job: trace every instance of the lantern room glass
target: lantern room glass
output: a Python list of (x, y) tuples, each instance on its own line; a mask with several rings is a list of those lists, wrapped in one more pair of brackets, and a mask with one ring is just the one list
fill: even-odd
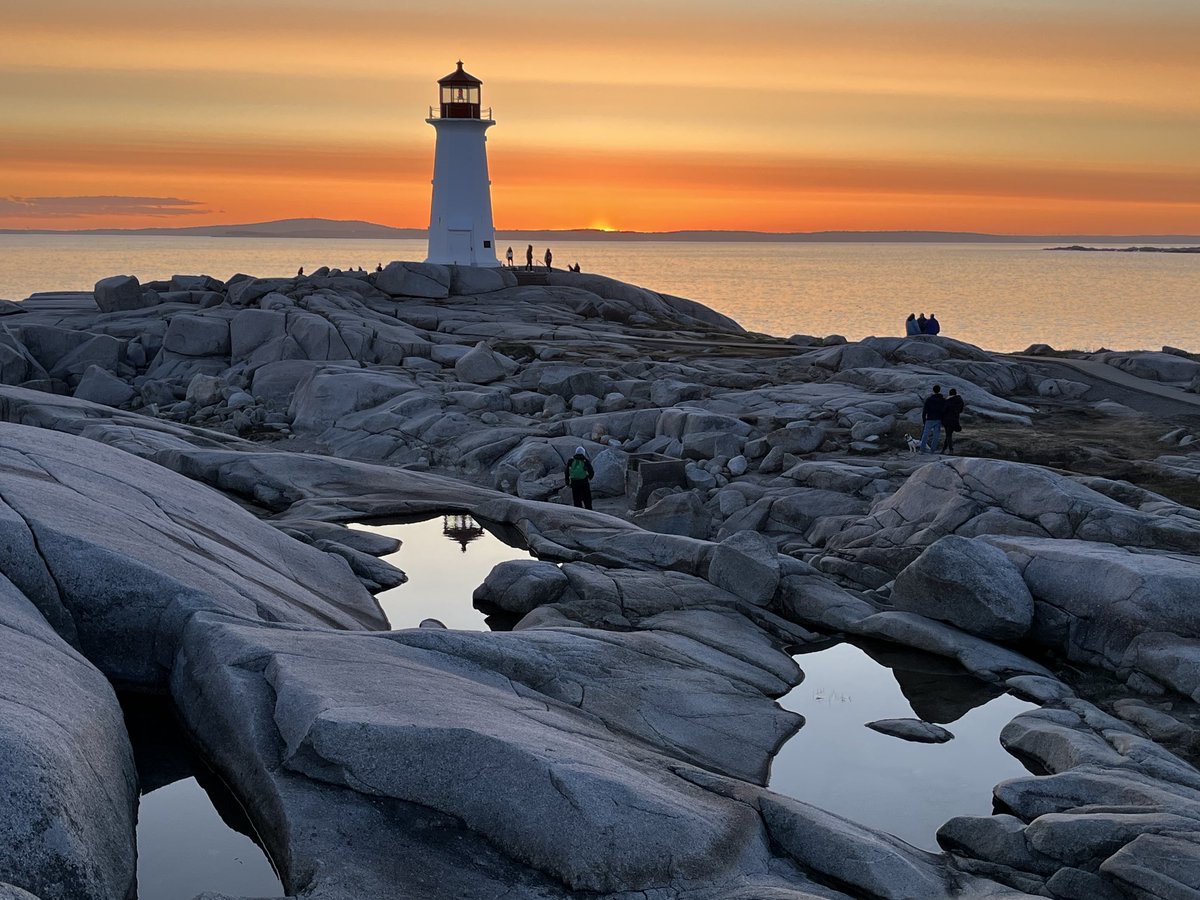
[(451, 84), (441, 85), (441, 117), (446, 118), (480, 118), (481, 113), (480, 104), (480, 89), (478, 84)]

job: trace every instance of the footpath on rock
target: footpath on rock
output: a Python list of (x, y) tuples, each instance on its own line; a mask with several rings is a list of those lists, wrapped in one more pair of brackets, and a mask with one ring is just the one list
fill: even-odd
[[(767, 338), (699, 304), (591, 274), (551, 272), (545, 285), (518, 286), (512, 272), (396, 262), (371, 275), (322, 270), (298, 279), (180, 275), (158, 283), (114, 275), (87, 293), (40, 294), (0, 309), (0, 783), (0, 897), (128, 899), (137, 895), (134, 829), (140, 787), (116, 691), (152, 692), (168, 698), (194, 746), (242, 805), (291, 898), (931, 898), (944, 897), (1200, 897), (1200, 510), (1200, 423), (1187, 402), (1131, 403), (1136, 378), (1184, 389), (1200, 384), (1200, 363), (1180, 351), (1093, 354), (1081, 371), (1056, 358), (1003, 356), (947, 337)], [(773, 754), (805, 724), (776, 702), (804, 678), (796, 651), (843, 640), (917, 651), (1036, 706), (1012, 719), (998, 739), (1030, 772), (994, 787), (995, 815), (954, 817), (940, 828), (938, 854), (767, 788)], [(473, 598), (516, 619), (511, 632), (464, 632), (438, 625), (391, 632), (374, 595), (406, 579), (380, 558), (396, 544), (346, 525), (463, 513), (534, 554), (493, 568)], [(906, 448), (933, 383), (965, 398), (961, 456), (914, 455)], [(566, 460), (582, 445), (594, 466), (595, 511), (572, 508), (563, 482)], [(861, 723), (897, 741), (952, 742), (954, 729), (905, 718)], [(1094, 396), (1095, 365), (1112, 366), (1123, 400)]]

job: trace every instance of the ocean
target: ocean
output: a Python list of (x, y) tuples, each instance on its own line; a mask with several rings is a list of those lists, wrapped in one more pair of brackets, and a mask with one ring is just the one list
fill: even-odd
[[(907, 313), (937, 313), (945, 334), (998, 351), (1015, 351), (1040, 342), (1062, 349), (1157, 349), (1166, 344), (1200, 352), (1200, 254), (1048, 252), (1038, 244), (768, 243), (564, 241), (552, 246), (556, 267), (578, 262), (586, 272), (596, 272), (663, 292), (697, 300), (732, 317), (748, 329), (778, 336), (842, 334), (848, 338), (901, 334)], [(322, 265), (371, 268), (394, 259), (424, 259), (424, 240), (376, 240), (101, 236), (83, 235), (0, 235), (0, 298), (19, 300), (39, 291), (89, 290), (97, 279), (114, 274), (134, 274), (144, 281), (180, 274), (209, 274), (224, 280), (238, 271), (260, 276), (291, 276), (301, 266), (310, 272)], [(538, 245), (534, 257), (540, 259), (546, 247)], [(513, 246), (519, 261), (525, 246)]]

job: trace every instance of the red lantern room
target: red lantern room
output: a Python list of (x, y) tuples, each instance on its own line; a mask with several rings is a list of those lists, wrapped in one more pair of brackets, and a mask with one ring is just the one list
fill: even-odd
[(482, 82), (477, 78), (464, 71), (461, 59), (457, 64), (456, 72), (439, 79), (441, 118), (481, 119), (480, 91)]

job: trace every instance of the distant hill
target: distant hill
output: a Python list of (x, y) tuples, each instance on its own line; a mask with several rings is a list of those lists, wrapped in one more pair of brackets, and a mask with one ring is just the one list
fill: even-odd
[[(621, 242), (644, 241), (681, 242), (739, 242), (818, 243), (822, 242), (905, 243), (1094, 243), (1181, 244), (1200, 243), (1200, 235), (1010, 235), (964, 232), (922, 231), (837, 231), (784, 233), (749, 231), (692, 230), (662, 232), (602, 231), (591, 229), (565, 230), (498, 230), (497, 244), (579, 240)], [(136, 229), (0, 229), (0, 234), (52, 234), (269, 238), (352, 239), (424, 239), (427, 229), (392, 227), (364, 221), (298, 218), (246, 224), (140, 228)]]
[(334, 220), (318, 218), (296, 218), (257, 223), (243, 224), (125, 229), (110, 228), (57, 230), (47, 229), (1, 229), (0, 233), (69, 234), (100, 235), (225, 237), (381, 239), (422, 238), (426, 236), (426, 229), (398, 228), (357, 220)]

